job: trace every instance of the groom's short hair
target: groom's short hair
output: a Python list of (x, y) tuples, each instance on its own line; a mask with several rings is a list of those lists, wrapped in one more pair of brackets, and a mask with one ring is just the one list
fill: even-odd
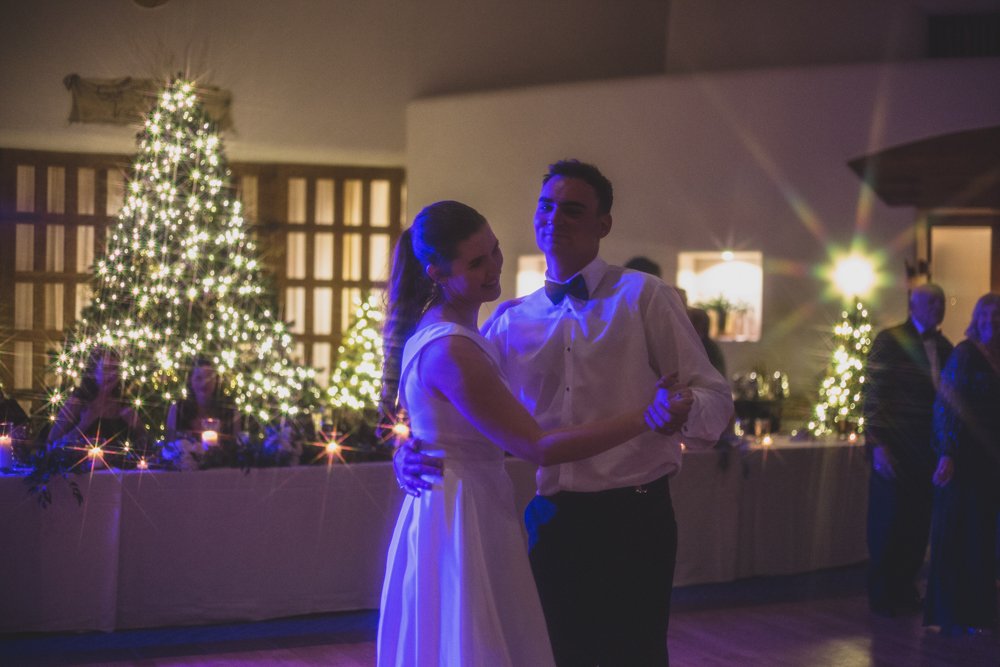
[(604, 176), (596, 166), (573, 159), (565, 159), (549, 165), (548, 173), (541, 179), (544, 186), (552, 177), (576, 178), (588, 183), (595, 191), (598, 201), (598, 214), (605, 214), (610, 213), (613, 202), (613, 187), (609, 179)]

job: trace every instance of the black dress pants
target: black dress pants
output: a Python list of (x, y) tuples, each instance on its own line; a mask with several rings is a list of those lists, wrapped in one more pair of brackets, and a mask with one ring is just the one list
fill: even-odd
[(915, 582), (924, 562), (927, 549), (933, 500), (933, 488), (929, 478), (920, 484), (901, 475), (895, 479), (887, 480), (872, 470), (870, 479), (867, 530), (867, 539), (870, 556), (867, 581), (869, 604), (874, 611), (889, 613), (903, 609), (913, 610), (912, 605), (919, 597)]
[(558, 667), (661, 667), (669, 664), (666, 641), (677, 546), (677, 530), (667, 477), (641, 487), (631, 487), (591, 493), (561, 492), (553, 496), (536, 496), (526, 510), (531, 563)]

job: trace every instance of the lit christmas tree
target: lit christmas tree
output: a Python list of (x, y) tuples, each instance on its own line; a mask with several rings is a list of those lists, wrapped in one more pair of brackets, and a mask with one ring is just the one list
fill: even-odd
[(811, 420), (808, 424), (809, 431), (816, 436), (834, 433), (847, 437), (850, 433), (861, 433), (865, 427), (862, 409), (862, 395), (865, 378), (865, 364), (871, 344), (871, 325), (868, 312), (859, 300), (855, 300), (853, 307), (842, 312), (842, 320), (834, 329), (834, 351), (825, 377), (820, 386), (818, 403), (814, 406)]
[(196, 355), (212, 359), (225, 382), (223, 390), (241, 413), (263, 424), (281, 417), (293, 417), (319, 397), (312, 383), (315, 371), (295, 364), (291, 357), (292, 338), (278, 317), (277, 300), (265, 277), (233, 191), (220, 137), (204, 112), (191, 82), (175, 79), (159, 95), (138, 136), (138, 150), (127, 187), (125, 204), (108, 236), (106, 253), (95, 265), (94, 296), (55, 360), (64, 386), (49, 397), (54, 414), (65, 399), (67, 389), (77, 385), (91, 350), (99, 345), (116, 351), (122, 359), (121, 371), (132, 404), (139, 409), (151, 433), (161, 434), (168, 404), (186, 395), (186, 373)]
[(357, 443), (370, 443), (373, 438), (378, 402), (380, 394), (383, 362), (382, 341), (382, 328), (384, 316), (379, 299), (376, 295), (370, 295), (355, 311), (353, 322), (346, 333), (342, 344), (338, 349), (338, 360), (331, 376), (330, 386), (327, 391), (329, 404), (333, 407), (334, 426), (340, 433), (352, 433)]

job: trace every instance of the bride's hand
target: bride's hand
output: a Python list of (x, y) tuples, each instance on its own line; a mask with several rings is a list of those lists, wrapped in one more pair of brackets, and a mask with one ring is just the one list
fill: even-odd
[(652, 400), (645, 412), (645, 421), (650, 428), (662, 434), (671, 435), (679, 432), (688, 419), (693, 403), (693, 394), (689, 388), (678, 383), (676, 373), (672, 373), (658, 380), (656, 391)]

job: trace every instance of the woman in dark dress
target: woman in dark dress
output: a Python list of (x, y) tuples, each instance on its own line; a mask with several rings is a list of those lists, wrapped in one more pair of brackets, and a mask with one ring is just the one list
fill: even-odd
[(965, 340), (956, 347), (943, 372), (934, 411), (935, 444), (940, 458), (933, 480), (936, 486), (932, 524), (931, 559), (925, 610), (924, 625), (940, 627), (944, 634), (962, 634), (996, 630), (998, 617), (995, 561), (998, 517), (1000, 513), (1000, 294), (990, 293), (980, 298), (975, 307)]
[(146, 438), (146, 432), (138, 415), (124, 400), (122, 383), (119, 371), (120, 359), (114, 351), (103, 348), (95, 348), (91, 354), (80, 385), (72, 392), (59, 412), (47, 438), (48, 445), (69, 444), (94, 444), (124, 447), (127, 442)]

